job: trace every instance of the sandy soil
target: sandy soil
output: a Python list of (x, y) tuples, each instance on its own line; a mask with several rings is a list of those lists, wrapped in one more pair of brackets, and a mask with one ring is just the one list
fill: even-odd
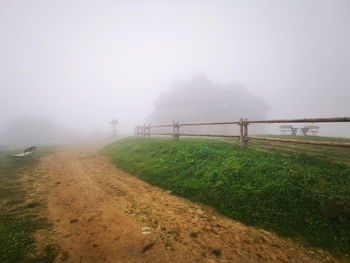
[(110, 164), (107, 158), (92, 149), (60, 149), (56, 154), (43, 158), (38, 171), (41, 179), (40, 185), (45, 189), (44, 193), (48, 208), (48, 216), (54, 225), (49, 237), (65, 251), (57, 257), (57, 262), (211, 262), (337, 262), (334, 258), (324, 251), (306, 249), (301, 244), (266, 231), (247, 226), (218, 214), (211, 208), (194, 203), (152, 186), (126, 173)]

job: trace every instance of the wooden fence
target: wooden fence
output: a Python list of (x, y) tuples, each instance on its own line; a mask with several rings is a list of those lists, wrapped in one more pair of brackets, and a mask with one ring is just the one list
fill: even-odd
[[(171, 136), (177, 140), (180, 136), (191, 136), (195, 137), (199, 136), (204, 137), (217, 137), (240, 138), (240, 146), (243, 148), (247, 147), (248, 143), (248, 140), (259, 140), (274, 141), (307, 144), (335, 146), (350, 147), (350, 143), (340, 142), (330, 142), (326, 141), (306, 140), (288, 139), (278, 138), (272, 138), (252, 136), (248, 136), (248, 126), (252, 124), (257, 124), (286, 123), (321, 123), (344, 122), (350, 122), (350, 117), (340, 117), (336, 118), (315, 118), (293, 119), (267, 120), (251, 121), (241, 118), (240, 121), (227, 122), (195, 123), (185, 123), (173, 122), (172, 124), (164, 125), (159, 125), (151, 126), (150, 124), (141, 126), (135, 126), (135, 135), (138, 137), (144, 137), (148, 138), (152, 136)], [(180, 133), (180, 127), (193, 126), (211, 126), (214, 125), (239, 125), (239, 135), (229, 135), (207, 134)], [(158, 128), (171, 128), (173, 132), (163, 133), (151, 133), (151, 130)]]

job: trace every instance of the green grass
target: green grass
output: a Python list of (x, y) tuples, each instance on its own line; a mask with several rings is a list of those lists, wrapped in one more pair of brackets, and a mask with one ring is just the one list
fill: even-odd
[[(305, 144), (293, 143), (278, 142), (272, 141), (249, 140), (248, 145), (249, 148), (257, 149), (263, 151), (273, 152), (277, 152), (285, 154), (298, 154), (303, 153), (307, 155), (334, 162), (350, 165), (350, 147), (340, 147), (326, 146)], [(292, 139), (305, 140), (324, 141), (337, 142), (345, 142), (349, 143), (350, 139), (346, 138), (329, 137), (317, 136), (299, 136), (277, 135), (261, 135), (261, 137), (276, 138)], [(224, 141), (231, 142), (238, 144), (240, 142), (237, 140), (233, 140), (223, 139)]]
[(339, 142), (350, 143), (350, 138), (333, 137), (319, 136), (302, 136), (280, 135), (257, 135), (255, 136), (262, 137), (277, 138), (294, 139), (301, 140), (320, 141)]
[(246, 150), (240, 149), (238, 145), (211, 139), (192, 139), (186, 138), (176, 141), (171, 139), (159, 138), (146, 139), (128, 138), (113, 143), (105, 147), (104, 151), (115, 165), (154, 185), (173, 191), (173, 193), (214, 207), (223, 214), (248, 224), (274, 231), (281, 235), (297, 238), (310, 245), (341, 253), (349, 253), (350, 247), (350, 167), (324, 159), (294, 152), (289, 154), (278, 152), (272, 152), (259, 150), (252, 147)]
[(4, 263), (21, 262), (53, 262), (57, 253), (57, 247), (49, 243), (41, 252), (36, 251), (33, 234), (36, 231), (40, 229), (46, 229), (50, 227), (49, 222), (44, 218), (39, 217), (38, 214), (44, 206), (37, 199), (31, 202), (27, 202), (28, 194), (30, 194), (28, 189), (22, 185), (21, 179), (24, 174), (29, 174), (35, 167), (42, 156), (52, 152), (52, 148), (39, 148), (34, 158), (29, 160), (14, 161), (8, 156), (14, 152), (4, 151), (0, 151), (0, 244), (0, 262)]

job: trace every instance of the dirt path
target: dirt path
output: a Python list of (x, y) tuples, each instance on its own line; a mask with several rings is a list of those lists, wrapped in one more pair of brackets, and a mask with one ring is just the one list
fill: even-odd
[(50, 238), (55, 240), (66, 253), (59, 256), (56, 262), (203, 262), (334, 262), (333, 258), (321, 250), (307, 250), (297, 243), (265, 231), (249, 227), (220, 215), (211, 209), (172, 195), (148, 184), (124, 172), (110, 164), (107, 159), (93, 150), (79, 149), (62, 149), (55, 154), (44, 158), (39, 168), (43, 178), (41, 184), (46, 187), (49, 219), (55, 224)]

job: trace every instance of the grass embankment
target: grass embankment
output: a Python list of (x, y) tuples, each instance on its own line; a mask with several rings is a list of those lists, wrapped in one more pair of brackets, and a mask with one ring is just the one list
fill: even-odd
[(115, 165), (154, 185), (171, 190), (176, 194), (217, 208), (221, 213), (250, 225), (254, 225), (277, 232), (282, 235), (299, 238), (309, 244), (336, 252), (350, 252), (350, 199), (350, 167), (314, 157), (301, 154), (283, 154), (276, 152), (269, 152), (253, 149), (243, 150), (237, 145), (218, 140), (202, 139), (181, 139), (177, 141), (163, 138), (143, 139), (128, 138), (108, 145), (104, 150)]
[[(35, 168), (41, 156), (52, 152), (52, 148), (39, 148), (33, 159), (13, 161), (9, 156), (13, 152), (5, 151), (0, 151), (0, 244), (0, 262), (4, 263), (21, 262), (53, 262), (56, 255), (56, 247), (52, 245), (48, 245), (40, 251), (35, 248), (33, 235), (35, 231), (42, 229), (46, 229), (50, 227), (49, 223), (46, 219), (39, 216), (40, 211), (45, 207), (38, 199), (33, 199), (33, 194), (28, 186), (24, 186), (23, 177), (26, 175), (30, 175)], [(30, 176), (28, 180), (33, 180)], [(32, 184), (29, 181), (28, 185)]]

